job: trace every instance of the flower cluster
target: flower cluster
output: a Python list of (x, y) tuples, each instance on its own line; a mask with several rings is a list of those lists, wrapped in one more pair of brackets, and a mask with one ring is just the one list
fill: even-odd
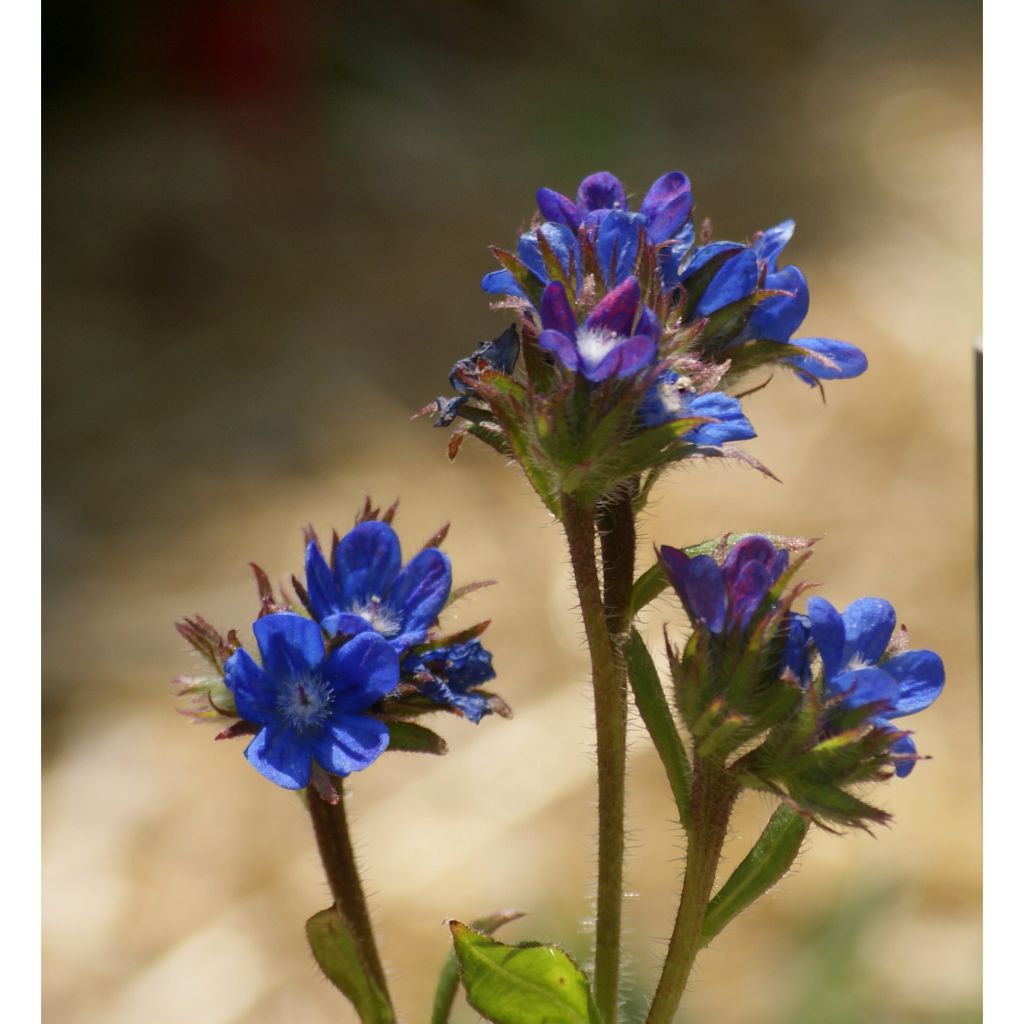
[(910, 773), (918, 756), (911, 736), (892, 721), (925, 709), (937, 699), (945, 682), (942, 661), (932, 650), (909, 650), (905, 630), (897, 631), (893, 605), (877, 597), (857, 600), (842, 614), (822, 598), (812, 596), (803, 615), (791, 607), (806, 585), (786, 589), (795, 572), (811, 553), (806, 549), (791, 564), (791, 549), (799, 551), (805, 542), (787, 544), (761, 536), (722, 539), (711, 548), (681, 550), (662, 546), (659, 559), (663, 574), (679, 596), (694, 629), (683, 652), (669, 651), (678, 709), (700, 756), (724, 759), (743, 750), (737, 763), (744, 785), (773, 790), (819, 818), (849, 825), (884, 820), (886, 815), (849, 792), (857, 783)]
[[(492, 249), (502, 268), (483, 277), (482, 288), (517, 314), (517, 324), (455, 365), (450, 378), (457, 396), (438, 399), (424, 410), (436, 412), (439, 427), (463, 420), (449, 450), (453, 456), (467, 432), (521, 463), (547, 505), (557, 512), (557, 496), (585, 489), (584, 499), (602, 495), (622, 480), (686, 458), (716, 456), (754, 461), (731, 445), (756, 435), (737, 398), (725, 391), (753, 370), (778, 364), (810, 383), (858, 376), (867, 367), (863, 353), (851, 344), (824, 338), (794, 337), (809, 310), (806, 278), (795, 265), (779, 266), (780, 255), (794, 232), (791, 220), (754, 235), (749, 242), (709, 241), (706, 223), (699, 242), (693, 221), (691, 184), (685, 175), (675, 170), (656, 180), (634, 212), (622, 183), (608, 171), (592, 174), (580, 184), (575, 200), (545, 187), (537, 193), (538, 214), (531, 228), (519, 237), (515, 252)], [(523, 373), (515, 377), (520, 355)]]
[(334, 535), (327, 558), (312, 532), (307, 541), (305, 582), (291, 578), (296, 598), (275, 594), (265, 573), (254, 565), (262, 610), (253, 625), (260, 662), (243, 649), (234, 631), (223, 637), (200, 617), (178, 623), (179, 631), (216, 671), (211, 677), (179, 679), (181, 692), (192, 700), (185, 713), (201, 719), (234, 719), (218, 736), (254, 735), (245, 752), (250, 763), (265, 777), (284, 788), (300, 789), (312, 782), (323, 794), (331, 795), (330, 775), (343, 776), (366, 768), (388, 748), (443, 753), (444, 741), (412, 720), (431, 711), (447, 710), (477, 723), (488, 713), (509, 714), (501, 699), (479, 688), (495, 677), (490, 655), (478, 639), (487, 622), (445, 637), (438, 627), (439, 616), (450, 601), (484, 584), (469, 584), (453, 594), (450, 561), (440, 549), (446, 527), (403, 566), (400, 542), (391, 523), (395, 507), (382, 512), (366, 504), (355, 527), (342, 537)]

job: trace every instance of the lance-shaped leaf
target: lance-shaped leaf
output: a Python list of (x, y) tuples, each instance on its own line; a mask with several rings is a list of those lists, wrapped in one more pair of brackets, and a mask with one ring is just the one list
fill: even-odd
[(429, 729), (410, 721), (391, 721), (387, 723), (390, 736), (388, 752), (396, 751), (442, 755), (447, 754), (448, 746), (444, 739)]
[[(448, 955), (442, 968), (437, 985), (431, 1018), (431, 1024), (446, 1024), (449, 1018), (459, 984), (459, 962), (453, 949)], [(515, 910), (503, 910), (474, 921), (471, 928), (489, 937), (500, 927), (524, 916), (523, 912)]]
[(792, 866), (809, 828), (810, 820), (790, 807), (782, 805), (774, 813), (754, 846), (709, 903), (701, 930), (701, 945), (706, 945), (733, 919), (777, 883)]
[(454, 920), (450, 925), (463, 983), (470, 1005), (493, 1024), (600, 1024), (600, 1018), (593, 1001), (586, 976), (570, 957), (559, 948), (536, 943), (502, 944)]
[(315, 959), (329, 980), (351, 1001), (363, 1024), (394, 1024), (396, 1018), (387, 996), (381, 989), (360, 957), (357, 944), (352, 932), (337, 907), (331, 907), (320, 912), (309, 919), (306, 924), (307, 937)]
[(633, 628), (624, 649), (631, 684), (638, 709), (663, 764), (677, 807), (683, 828), (689, 828), (689, 805), (691, 778), (688, 757), (664, 693), (653, 661), (644, 641)]

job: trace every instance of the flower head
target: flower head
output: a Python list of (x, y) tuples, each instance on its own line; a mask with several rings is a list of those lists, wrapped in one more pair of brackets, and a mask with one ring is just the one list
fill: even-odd
[(418, 691), (434, 702), (454, 708), (475, 723), (494, 710), (492, 699), (475, 689), (495, 677), (491, 655), (476, 638), (468, 642), (451, 644), (425, 650), (420, 653), (413, 652), (402, 661), (402, 674), (419, 682)]
[(381, 637), (368, 631), (327, 652), (320, 626), (303, 616), (283, 611), (259, 618), (253, 626), (262, 661), (262, 667), (243, 649), (236, 650), (225, 662), (225, 680), (242, 720), (261, 727), (244, 752), (248, 760), (267, 779), (287, 789), (300, 789), (308, 785), (314, 761), (329, 773), (343, 776), (368, 767), (389, 745), (388, 727), (366, 711), (393, 690), (399, 681), (399, 657), (391, 645)]
[[(940, 696), (944, 683), (944, 668), (940, 656), (929, 650), (904, 650), (894, 652), (891, 642), (896, 624), (896, 616), (892, 604), (880, 598), (863, 598), (854, 602), (841, 614), (825, 599), (814, 597), (808, 603), (806, 626), (821, 657), (825, 695), (842, 708), (856, 708), (872, 705), (876, 708), (869, 720), (875, 726), (894, 733), (900, 732), (891, 720), (916, 713), (930, 706)], [(916, 746), (905, 732), (896, 738), (892, 747), (897, 775), (904, 777), (910, 773), (917, 758)]]
[(329, 635), (354, 635), (371, 630), (386, 638), (399, 653), (423, 641), (447, 601), (451, 587), (451, 569), (447, 556), (437, 548), (429, 547), (421, 551), (403, 568), (399, 538), (390, 524), (382, 521), (367, 521), (359, 524), (332, 546), (330, 566), (315, 539), (309, 541), (306, 553), (306, 586), (311, 612)]

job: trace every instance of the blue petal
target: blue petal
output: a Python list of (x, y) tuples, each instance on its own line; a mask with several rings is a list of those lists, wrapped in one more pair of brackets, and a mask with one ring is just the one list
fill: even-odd
[(340, 715), (326, 727), (313, 743), (313, 751), (318, 762), (330, 773), (343, 776), (364, 769), (374, 762), (387, 748), (390, 736), (386, 725), (369, 715)]
[(670, 290), (676, 287), (681, 283), (683, 270), (686, 265), (687, 255), (693, 244), (695, 237), (693, 223), (689, 222), (683, 228), (676, 240), (659, 248), (657, 252), (657, 256), (663, 290)]
[(512, 273), (506, 269), (501, 269), (487, 274), (481, 279), (480, 286), (487, 294), (504, 295), (511, 295), (523, 298), (527, 298), (526, 294), (516, 280)]
[(574, 372), (578, 370), (580, 363), (579, 354), (573, 341), (559, 331), (553, 330), (545, 330), (539, 335), (538, 344), (541, 349), (554, 353), (566, 368)]
[(929, 650), (915, 650), (901, 653), (883, 663), (881, 667), (895, 679), (899, 686), (899, 698), (894, 702), (892, 711), (888, 717), (898, 717), (918, 712), (930, 706), (938, 697), (943, 689), (945, 679), (943, 662), (936, 653)]
[(425, 632), (435, 620), (447, 601), (451, 588), (452, 577), (450, 564), (446, 554), (435, 548), (428, 548), (418, 553), (402, 571), (389, 596), (388, 603), (391, 608), (401, 613), (403, 632)]
[(690, 558), (680, 551), (664, 545), (659, 551), (671, 581), (692, 619), (702, 621), (712, 633), (721, 634), (725, 623), (726, 601), (725, 584), (720, 570), (714, 559), (705, 555)]
[(741, 629), (746, 629), (752, 617), (767, 595), (771, 586), (771, 579), (767, 568), (760, 561), (747, 561), (736, 576), (729, 587), (730, 620), (732, 625)]
[(864, 668), (842, 672), (827, 682), (826, 690), (830, 696), (842, 696), (844, 705), (850, 707), (859, 707), (869, 703), (892, 702), (898, 698), (898, 683), (882, 669), (872, 668)]
[(791, 294), (766, 298), (754, 308), (744, 333), (747, 337), (783, 342), (787, 342), (805, 319), (809, 306), (809, 291), (803, 273), (795, 266), (790, 265), (782, 270), (768, 276), (765, 282), (765, 289), (785, 291)]
[(321, 627), (330, 637), (343, 636), (353, 637), (367, 631), (373, 631), (373, 625), (361, 616), (351, 613), (342, 612), (329, 615), (321, 622)]
[(703, 245), (692, 252), (680, 272), (680, 279), (684, 284), (691, 279), (713, 259), (725, 253), (739, 254), (747, 248), (741, 243), (721, 240)]
[(324, 667), (323, 677), (333, 690), (332, 711), (338, 713), (364, 711), (396, 688), (399, 678), (399, 657), (390, 644), (375, 632), (363, 632), (332, 652)]
[(308, 783), (311, 770), (312, 752), (308, 743), (289, 730), (264, 728), (254, 738), (245, 749), (245, 757), (262, 775), (278, 786), (293, 790), (304, 788)]
[(341, 592), (316, 541), (310, 541), (307, 545), (305, 562), (306, 586), (313, 614), (318, 621), (330, 614), (339, 610), (342, 597)]
[(575, 206), (584, 214), (600, 209), (627, 209), (627, 201), (624, 187), (618, 179), (609, 172), (595, 172), (583, 180), (579, 187)]
[(845, 628), (843, 618), (830, 602), (820, 597), (811, 597), (807, 606), (810, 629), (815, 644), (822, 658), (825, 670), (826, 678), (831, 678), (840, 671), (844, 664), (843, 657), (843, 650), (845, 642)]
[(752, 294), (757, 285), (759, 272), (756, 258), (751, 250), (745, 249), (725, 263), (705, 290), (696, 306), (696, 315), (703, 317)]
[[(576, 235), (563, 224), (546, 222), (537, 229), (521, 235), (518, 244), (518, 253), (521, 260), (527, 267), (542, 283), (546, 284), (550, 278), (538, 242), (538, 235), (542, 236), (550, 247), (563, 271), (568, 272), (570, 261), (570, 255), (576, 251)], [(580, 260), (576, 259), (577, 267)]]
[(759, 261), (766, 263), (769, 274), (775, 272), (778, 256), (792, 237), (795, 229), (795, 221), (788, 219), (773, 227), (768, 229), (753, 243), (752, 247)]
[(606, 284), (611, 287), (620, 283), (634, 271), (639, 247), (639, 237), (643, 219), (639, 214), (616, 210), (608, 214), (601, 223), (597, 234), (596, 251), (599, 266)]
[(890, 749), (894, 757), (895, 770), (898, 777), (905, 778), (910, 774), (918, 758), (916, 745), (910, 735), (904, 734), (895, 740)]
[(548, 221), (565, 224), (575, 232), (579, 229), (582, 220), (580, 212), (574, 203), (567, 197), (551, 189), (542, 188), (537, 191), (536, 197), (539, 210)]
[(268, 615), (256, 620), (252, 627), (261, 653), (264, 670), (275, 680), (287, 680), (315, 674), (323, 661), (325, 653), (320, 625), (305, 617), (288, 611)]
[(850, 379), (858, 376), (866, 370), (868, 365), (866, 355), (854, 345), (833, 339), (819, 338), (793, 338), (791, 344), (817, 354), (820, 358), (810, 355), (793, 357), (787, 360), (789, 364), (814, 378), (825, 380), (836, 379)]
[(276, 707), (277, 689), (273, 681), (267, 674), (244, 649), (238, 649), (225, 661), (225, 683), (233, 695), (238, 713), (244, 720), (264, 725), (273, 720)]
[(593, 382), (600, 382), (613, 376), (620, 379), (634, 374), (639, 370), (651, 364), (656, 357), (657, 349), (653, 339), (642, 334), (628, 338), (617, 340), (610, 351), (600, 361), (596, 366), (591, 366), (583, 359), (583, 371), (586, 378)]
[(629, 277), (603, 297), (593, 309), (585, 322), (587, 328), (600, 328), (625, 338), (631, 334), (640, 300), (640, 288), (636, 277)]
[(842, 614), (845, 633), (845, 640), (841, 662), (845, 666), (855, 659), (862, 665), (876, 665), (885, 650), (896, 626), (896, 615), (893, 606), (882, 598), (861, 598), (853, 603)]
[(717, 447), (728, 441), (746, 440), (755, 437), (756, 433), (746, 417), (738, 400), (718, 392), (713, 392), (706, 395), (695, 397), (687, 405), (684, 414), (714, 418), (717, 422), (704, 424), (695, 428), (684, 435), (683, 440), (697, 445)]
[(540, 312), (542, 328), (546, 330), (554, 330), (569, 338), (575, 337), (577, 324), (574, 312), (564, 287), (560, 281), (554, 281), (547, 285), (542, 295)]
[(372, 597), (381, 597), (388, 592), (398, 575), (401, 565), (401, 552), (398, 537), (390, 524), (369, 520), (358, 525), (341, 538), (335, 550), (335, 576), (342, 594), (341, 607), (350, 610), (355, 606), (367, 604)]
[[(770, 540), (764, 536), (754, 535), (740, 540), (731, 549), (722, 567), (722, 573), (727, 589), (733, 588), (748, 563), (760, 563), (768, 572), (775, 569), (777, 550)], [(778, 574), (771, 578), (771, 583), (775, 582)]]
[(647, 236), (653, 243), (658, 244), (676, 236), (690, 215), (692, 203), (691, 185), (686, 175), (677, 170), (664, 175), (652, 184), (641, 206), (641, 213), (647, 220)]
[(805, 687), (811, 677), (810, 653), (809, 649), (810, 635), (809, 621), (806, 616), (792, 613), (787, 616), (785, 627), (786, 643), (784, 651), (782, 667), (788, 669)]
[(656, 343), (660, 340), (662, 333), (662, 326), (660, 321), (652, 309), (648, 305), (643, 305), (635, 329), (636, 334), (651, 337)]

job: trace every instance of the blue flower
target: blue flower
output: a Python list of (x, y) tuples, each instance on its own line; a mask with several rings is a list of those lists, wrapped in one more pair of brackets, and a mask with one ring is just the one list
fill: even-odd
[(657, 337), (650, 334), (658, 326), (650, 324), (646, 306), (637, 323), (637, 313), (640, 306), (640, 287), (635, 277), (629, 277), (605, 296), (595, 307), (582, 325), (578, 325), (573, 308), (561, 282), (552, 282), (546, 287), (542, 297), (540, 314), (542, 329), (538, 341), (541, 348), (553, 353), (568, 370), (580, 373), (590, 382), (630, 376), (653, 362), (657, 352)]
[(720, 568), (714, 558), (708, 555), (688, 556), (682, 551), (668, 546), (660, 547), (660, 558), (669, 578), (694, 624), (700, 623), (715, 635), (745, 630), (750, 624), (753, 616), (790, 563), (786, 549), (776, 549), (770, 540), (762, 536), (751, 536), (736, 542)]
[(659, 376), (649, 388), (639, 411), (640, 417), (645, 426), (652, 428), (677, 420), (695, 416), (708, 417), (714, 421), (695, 427), (682, 436), (681, 440), (701, 447), (720, 447), (724, 442), (752, 439), (756, 434), (737, 399), (719, 392), (711, 392), (700, 396), (680, 385), (680, 375), (668, 370)]
[(243, 649), (236, 650), (225, 663), (225, 683), (233, 694), (237, 711), (244, 720), (262, 727), (245, 750), (246, 759), (267, 779), (287, 789), (299, 789), (308, 785), (314, 760), (327, 772), (343, 776), (368, 767), (389, 745), (388, 727), (365, 712), (395, 688), (399, 679), (399, 657), (391, 645), (374, 633), (365, 633), (327, 654), (321, 629), (314, 621), (293, 613), (273, 613), (257, 620), (253, 627), (262, 660), (262, 667)]
[[(826, 600), (815, 597), (808, 601), (807, 625), (822, 660), (826, 694), (848, 708), (877, 703), (879, 710), (870, 720), (877, 727), (896, 733), (901, 731), (890, 720), (919, 712), (932, 704), (940, 694), (944, 684), (944, 669), (940, 656), (929, 650), (907, 650), (885, 657), (896, 623), (895, 611), (889, 602), (878, 598), (864, 598), (854, 602), (841, 614)], [(893, 743), (897, 776), (904, 777), (909, 774), (917, 758), (916, 748), (909, 735), (900, 734)]]
[(388, 640), (399, 653), (423, 641), (447, 601), (451, 587), (451, 570), (447, 556), (435, 547), (422, 550), (403, 568), (399, 539), (390, 524), (378, 521), (368, 521), (359, 524), (334, 545), (329, 567), (315, 540), (309, 542), (306, 554), (306, 575), (308, 596), (312, 613), (329, 635), (353, 635), (372, 630)]
[(487, 695), (470, 691), (495, 677), (491, 653), (484, 648), (478, 639), (411, 654), (402, 661), (402, 674), (416, 678), (419, 692), (434, 702), (455, 708), (476, 724), (492, 710)]

